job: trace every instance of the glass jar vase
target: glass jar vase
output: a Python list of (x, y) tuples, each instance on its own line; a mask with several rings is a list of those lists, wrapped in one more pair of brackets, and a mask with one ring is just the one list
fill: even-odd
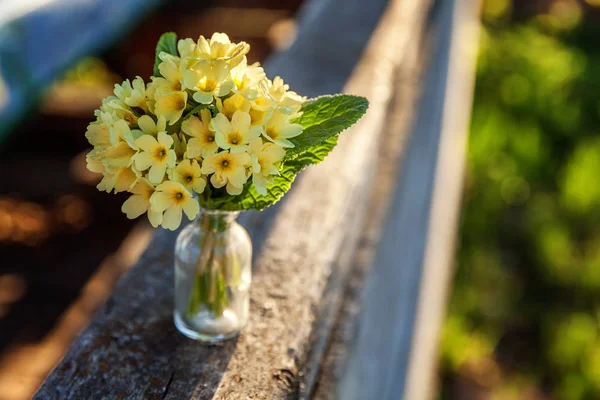
[(210, 343), (214, 343), (236, 336), (247, 322), (249, 306), (249, 290), (251, 279), (252, 244), (249, 236), (245, 229), (235, 221), (239, 213), (233, 212), (201, 209), (196, 219), (182, 230), (177, 239), (175, 249), (175, 297), (174, 322), (179, 331), (190, 338)]

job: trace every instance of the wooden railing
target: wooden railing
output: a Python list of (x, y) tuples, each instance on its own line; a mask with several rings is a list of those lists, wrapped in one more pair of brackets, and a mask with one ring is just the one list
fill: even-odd
[(404, 0), (310, 0), (301, 11), (296, 42), (286, 52), (274, 55), (265, 65), (268, 75), (282, 74), (298, 92), (312, 96), (341, 90), (368, 97), (371, 105), (366, 117), (342, 136), (339, 146), (324, 163), (305, 171), (283, 201), (261, 213), (247, 212), (240, 218), (253, 240), (255, 250), (250, 319), (239, 338), (217, 346), (206, 346), (182, 337), (173, 326), (173, 250), (176, 233), (159, 230), (136, 266), (119, 283), (111, 297), (37, 393), (35, 399), (239, 399), (322, 398), (367, 399), (426, 399), (433, 384), (437, 337), (443, 314), (445, 293), (450, 277), (453, 243), (459, 209), (466, 129), (470, 107), (476, 33), (475, 0), (408, 1)]

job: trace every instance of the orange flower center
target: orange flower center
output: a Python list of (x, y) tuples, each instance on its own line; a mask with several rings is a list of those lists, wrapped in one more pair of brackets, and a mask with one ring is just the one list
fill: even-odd
[(241, 134), (239, 132), (235, 131), (228, 134), (228, 141), (230, 145), (237, 145), (242, 143), (243, 142), (243, 138)]
[(275, 128), (271, 127), (270, 127), (266, 129), (266, 134), (273, 140), (277, 140), (278, 136), (279, 138), (279, 133)]
[(172, 200), (174, 204), (178, 205), (184, 202), (186, 199), (185, 193), (184, 193), (181, 191), (174, 191), (172, 195)]
[(201, 82), (199, 86), (200, 86), (200, 89), (204, 92), (212, 92), (216, 89), (217, 85), (216, 81), (212, 79), (207, 78)]
[(263, 119), (265, 112), (263, 111), (252, 109), (249, 112), (251, 119), (251, 124), (253, 125), (261, 123), (261, 122)]
[(154, 158), (159, 161), (164, 161), (167, 156), (167, 149), (163, 146), (157, 146), (154, 152)]

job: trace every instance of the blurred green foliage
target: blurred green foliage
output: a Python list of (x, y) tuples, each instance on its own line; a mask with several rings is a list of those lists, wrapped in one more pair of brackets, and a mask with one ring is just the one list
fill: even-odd
[(464, 398), (464, 393), (477, 393), (497, 399), (545, 398), (568, 399), (600, 399), (600, 155), (600, 10), (591, 7), (599, 0), (588, 0), (587, 4), (573, 0), (548, 1), (542, 12), (518, 18), (514, 16), (523, 4), (506, 0), (486, 0), (483, 5), (484, 28), (482, 32), (468, 154), (467, 178), (455, 280), (442, 340), (441, 363), (443, 381), (442, 398)]

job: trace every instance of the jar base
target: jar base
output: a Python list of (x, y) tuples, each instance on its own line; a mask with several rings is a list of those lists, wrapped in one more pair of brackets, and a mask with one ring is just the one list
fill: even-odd
[(174, 317), (174, 323), (179, 332), (188, 338), (208, 344), (214, 344), (237, 337), (242, 330), (243, 326), (237, 328), (226, 332), (210, 332), (210, 329), (207, 329), (203, 332), (189, 325), (182, 316), (175, 312)]

